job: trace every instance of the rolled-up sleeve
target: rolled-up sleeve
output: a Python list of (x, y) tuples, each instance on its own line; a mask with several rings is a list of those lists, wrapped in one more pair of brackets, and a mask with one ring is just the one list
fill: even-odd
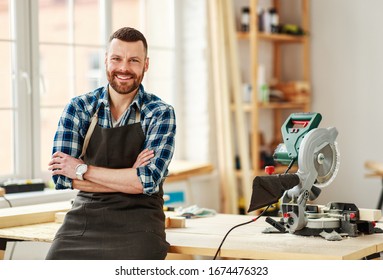
[(176, 129), (176, 119), (174, 109), (172, 106), (168, 105), (164, 108), (162, 108), (153, 113), (146, 137), (144, 147), (154, 151), (154, 157), (148, 165), (137, 168), (137, 174), (140, 179), (143, 186), (143, 193), (149, 195), (158, 192), (160, 183), (164, 180), (167, 175), (169, 165), (174, 153)]
[[(77, 158), (81, 154), (81, 150), (83, 138), (80, 134), (79, 124), (80, 126), (80, 120), (76, 112), (76, 107), (72, 104), (68, 104), (65, 108), (61, 116), (59, 121), (57, 130), (54, 137), (52, 154), (59, 151)], [(55, 184), (55, 189), (65, 189), (72, 188), (72, 180), (66, 176), (60, 175), (53, 175), (52, 178)]]

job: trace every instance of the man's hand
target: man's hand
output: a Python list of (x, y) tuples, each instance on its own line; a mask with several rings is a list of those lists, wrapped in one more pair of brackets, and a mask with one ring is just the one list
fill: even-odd
[(151, 162), (149, 160), (154, 157), (154, 150), (144, 149), (138, 156), (135, 163), (134, 164), (132, 168), (136, 168), (138, 167), (145, 166)]
[(80, 159), (78, 159), (66, 154), (62, 152), (55, 152), (52, 156), (52, 160), (49, 162), (48, 166), (48, 170), (52, 170), (52, 175), (63, 175), (67, 177), (72, 179), (76, 179), (76, 168), (78, 164), (80, 164), (85, 163)]

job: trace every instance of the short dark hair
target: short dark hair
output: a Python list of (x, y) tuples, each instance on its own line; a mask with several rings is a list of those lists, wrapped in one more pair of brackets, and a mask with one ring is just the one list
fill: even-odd
[(145, 49), (146, 55), (147, 53), (148, 47), (146, 39), (144, 35), (139, 31), (133, 28), (129, 27), (122, 27), (116, 31), (111, 35), (109, 39), (109, 43), (114, 39), (118, 39), (127, 42), (133, 42), (142, 41)]

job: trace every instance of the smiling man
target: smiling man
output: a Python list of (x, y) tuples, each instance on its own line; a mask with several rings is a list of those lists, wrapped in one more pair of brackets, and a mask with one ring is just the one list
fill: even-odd
[(123, 27), (111, 35), (105, 58), (105, 63), (108, 85), (97, 89), (92, 92), (73, 98), (65, 108), (59, 122), (53, 145), (53, 154), (49, 166), (57, 189), (73, 188), (79, 190), (71, 210), (67, 213), (63, 224), (57, 233), (46, 259), (165, 259), (169, 245), (166, 240), (163, 209), (162, 186), (168, 172), (168, 166), (174, 153), (176, 125), (174, 108), (156, 96), (145, 91), (142, 82), (145, 73), (149, 68), (148, 48), (146, 40), (142, 33), (133, 28)]

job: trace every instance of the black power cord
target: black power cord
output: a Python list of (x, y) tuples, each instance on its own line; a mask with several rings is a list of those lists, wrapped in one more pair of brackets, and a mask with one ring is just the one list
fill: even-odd
[(294, 163), (295, 163), (296, 159), (292, 159), (289, 164), (287, 168), (284, 173), (285, 174), (287, 174), (289, 170), (290, 170)]
[(3, 196), (2, 196), (4, 200), (8, 203), (8, 204), (11, 209), (13, 206), (11, 202), (7, 199), (5, 195)]
[(8, 204), (11, 209), (13, 206), (11, 202), (9, 201), (5, 195), (5, 191), (4, 189), (0, 187), (1, 188), (0, 193), (0, 197), (4, 197), (3, 198)]
[(221, 250), (221, 248), (223, 244), (230, 232), (236, 228), (240, 227), (241, 226), (249, 224), (258, 220), (268, 209), (271, 205), (268, 205), (262, 212), (261, 214), (260, 214), (256, 217), (246, 222), (236, 225), (229, 230), (226, 234), (221, 242), (221, 243), (218, 248), (214, 257), (213, 260), (217, 260), (216, 259), (218, 255)]
[[(249, 224), (258, 220), (271, 206), (272, 205), (268, 205), (262, 212), (262, 213), (255, 218), (252, 219), (246, 222), (236, 225), (229, 230), (224, 237), (219, 246), (213, 259), (215, 261), (219, 253), (224, 242), (231, 231), (241, 226)], [(289, 164), (286, 170), (285, 170), (284, 174), (287, 174), (295, 162), (296, 159), (292, 159)], [(281, 232), (281, 229), (280, 230)]]

